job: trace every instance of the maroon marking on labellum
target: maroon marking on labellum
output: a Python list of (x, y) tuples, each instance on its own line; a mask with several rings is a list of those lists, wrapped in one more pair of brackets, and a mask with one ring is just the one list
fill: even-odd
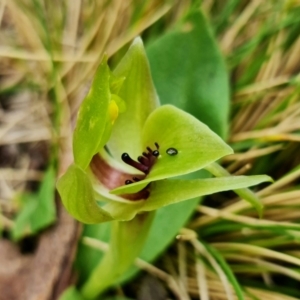
[[(138, 161), (133, 160), (128, 153), (123, 153), (121, 157), (123, 161), (127, 164), (144, 173), (146, 175), (134, 175), (123, 172), (115, 168), (110, 165), (98, 154), (94, 156), (90, 164), (90, 168), (96, 177), (103, 185), (109, 189), (114, 189), (124, 184), (128, 185), (145, 179), (150, 170), (156, 161), (159, 154), (159, 147), (158, 143), (154, 143), (156, 150), (152, 151), (153, 150), (149, 147), (146, 148), (148, 152), (143, 152), (141, 156), (138, 157)], [(150, 193), (149, 189), (150, 182), (145, 188), (138, 192), (133, 194), (125, 194), (119, 196), (126, 199), (134, 201), (146, 199), (149, 197)], [(170, 155), (176, 155), (178, 150), (171, 148), (166, 152)]]
[(90, 166), (91, 169), (94, 174), (101, 183), (110, 190), (118, 187), (121, 185), (123, 185), (125, 180), (129, 178), (131, 175), (121, 171), (113, 167), (106, 162), (100, 155), (96, 154), (92, 159)]
[[(141, 180), (145, 178), (145, 175), (135, 175), (123, 172), (113, 167), (106, 162), (100, 155), (96, 154), (92, 159), (91, 164), (90, 162), (90, 167), (93, 173), (99, 182), (101, 182), (104, 186), (110, 190), (114, 189), (124, 184), (128, 180), (132, 182), (129, 178), (133, 177), (134, 181), (136, 179)], [(125, 199), (135, 201), (149, 198), (148, 184), (148, 186), (136, 193), (132, 194), (119, 195)]]
[(148, 186), (146, 187), (142, 190), (137, 193), (131, 194), (127, 194), (119, 195), (122, 197), (128, 200), (135, 201), (144, 200), (142, 199), (146, 200), (149, 197), (150, 193), (148, 189)]

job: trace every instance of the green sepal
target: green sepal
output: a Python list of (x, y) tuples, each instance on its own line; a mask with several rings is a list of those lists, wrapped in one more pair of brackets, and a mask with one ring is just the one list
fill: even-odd
[(208, 195), (219, 192), (249, 187), (265, 182), (271, 182), (272, 180), (268, 175), (255, 175), (251, 176), (235, 176), (215, 178), (188, 180), (170, 180), (154, 182), (152, 183), (151, 194), (148, 200), (146, 200), (142, 210), (149, 211), (154, 210), (160, 207), (180, 202), (189, 199), (201, 196)]
[(126, 104), (126, 110), (115, 122), (113, 127), (111, 136), (108, 143), (109, 150), (113, 157), (120, 162), (122, 153), (127, 152), (136, 157), (142, 152), (142, 130), (145, 122), (150, 113), (160, 104), (152, 81), (150, 69), (147, 57), (144, 48), (142, 40), (138, 37), (133, 42), (127, 52), (113, 72), (114, 76), (118, 78), (125, 78), (121, 88), (117, 94), (120, 98), (124, 100)]
[[(160, 155), (152, 168), (150, 172), (144, 180), (129, 185), (125, 185), (111, 191), (111, 193), (116, 194), (134, 193), (142, 189), (150, 182), (167, 178), (173, 177), (190, 173), (201, 169), (224, 156), (232, 153), (233, 151), (222, 139), (204, 124), (191, 115), (171, 105), (166, 105), (158, 108), (150, 115), (145, 124), (142, 135), (143, 139), (143, 148), (149, 147), (155, 150), (155, 143), (158, 143)], [(177, 155), (172, 156), (167, 153), (169, 148), (174, 148), (178, 151)]]
[(150, 195), (148, 199), (129, 203), (111, 202), (105, 205), (103, 208), (110, 213), (113, 218), (119, 220), (130, 220), (139, 212), (156, 210), (158, 208), (190, 199), (219, 192), (249, 187), (264, 182), (271, 182), (272, 180), (269, 176), (263, 175), (255, 175), (253, 176), (232, 176), (216, 178), (199, 179), (191, 180), (169, 179), (152, 182), (150, 186)]
[(110, 84), (109, 86), (110, 71), (107, 62), (107, 58), (104, 57), (97, 70), (90, 90), (80, 107), (78, 114), (77, 121), (73, 136), (73, 151), (75, 163), (83, 169), (86, 169), (92, 158), (98, 151), (101, 147), (100, 146), (105, 144), (109, 136), (105, 135), (105, 141), (103, 138), (103, 134), (106, 127), (109, 103), (111, 97), (110, 94)]
[(86, 173), (77, 165), (73, 164), (68, 169), (64, 175), (58, 180), (57, 187), (63, 203), (68, 212), (76, 219), (84, 223), (89, 224), (95, 224), (103, 222), (111, 221), (113, 218), (96, 203), (94, 195), (94, 191), (90, 180)]

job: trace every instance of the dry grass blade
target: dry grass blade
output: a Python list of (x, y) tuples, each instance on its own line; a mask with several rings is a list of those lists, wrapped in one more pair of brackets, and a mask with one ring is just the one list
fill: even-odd
[[(198, 207), (198, 211), (204, 214), (212, 217), (216, 219), (222, 218), (228, 220), (243, 224), (245, 224), (249, 226), (263, 227), (268, 226), (278, 226), (278, 222), (271, 221), (264, 219), (262, 220), (245, 216), (237, 215), (235, 215), (226, 211), (218, 209), (215, 209), (202, 205)], [(191, 228), (196, 228), (196, 227), (205, 225), (208, 220), (211, 221), (211, 219), (200, 218), (192, 223), (190, 224)], [(280, 226), (283, 228), (286, 227), (290, 229), (290, 228), (294, 227), (296, 231), (298, 227), (298, 225), (290, 222), (280, 222)]]
[[(177, 245), (178, 245), (178, 263), (179, 277), (178, 279), (180, 288), (182, 291), (186, 291), (187, 289), (187, 270), (186, 259), (187, 261), (186, 252), (187, 250), (185, 246), (184, 242), (179, 241)], [(190, 299), (187, 292), (185, 292), (186, 296), (185, 295), (186, 299)]]
[(237, 262), (241, 264), (245, 262), (250, 262), (248, 263), (254, 264), (258, 266), (258, 272), (260, 267), (263, 269), (265, 268), (269, 271), (267, 272), (272, 272), (276, 273), (281, 274), (294, 279), (300, 281), (300, 276), (299, 272), (293, 270), (287, 267), (285, 267), (260, 259), (249, 256), (244, 255), (240, 255), (234, 254), (235, 255), (229, 254), (225, 254), (226, 259)]
[(195, 249), (208, 260), (211, 265), (218, 275), (223, 285), (228, 300), (232, 300), (235, 298), (234, 297), (231, 285), (227, 278), (226, 274), (223, 271), (216, 260), (210, 254), (201, 243), (200, 241), (196, 240), (191, 240), (191, 242)]
[(281, 144), (267, 147), (260, 149), (251, 149), (247, 152), (241, 153), (236, 153), (228, 156), (224, 158), (224, 162), (233, 161), (239, 161), (247, 160), (260, 157), (261, 156), (267, 155), (280, 150), (283, 148), (283, 145), (279, 145)]
[(198, 289), (199, 295), (201, 300), (208, 300), (210, 299), (209, 295), (208, 286), (206, 278), (206, 269), (204, 265), (201, 261), (200, 259), (198, 260), (196, 260), (196, 275), (199, 291)]
[(297, 258), (286, 254), (275, 251), (261, 247), (256, 246), (247, 244), (235, 243), (213, 243), (212, 245), (218, 249), (222, 251), (228, 251), (237, 250), (246, 253), (254, 255), (266, 257), (279, 260), (296, 265), (296, 266), (300, 266), (300, 259)]
[[(269, 291), (261, 290), (263, 289), (246, 288), (246, 290), (258, 299), (271, 300), (297, 300), (298, 298), (293, 297), (289, 296), (279, 293)], [(252, 297), (248, 299), (253, 299)]]
[(239, 31), (246, 25), (253, 14), (257, 8), (258, 8), (262, 1), (260, 0), (256, 0), (254, 1), (250, 1), (246, 8), (243, 11), (235, 21), (234, 23), (229, 29), (224, 36), (221, 42), (221, 46), (225, 53), (229, 52), (234, 40), (236, 37)]

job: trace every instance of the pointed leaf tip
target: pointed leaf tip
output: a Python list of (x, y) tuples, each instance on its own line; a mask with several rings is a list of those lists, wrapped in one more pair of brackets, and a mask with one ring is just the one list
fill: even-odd
[(113, 72), (114, 76), (118, 78), (125, 78), (122, 86), (119, 91), (118, 96), (123, 99), (126, 105), (126, 111), (118, 117), (114, 125), (108, 145), (111, 154), (121, 163), (121, 156), (123, 152), (128, 152), (131, 156), (136, 157), (142, 152), (142, 129), (146, 120), (149, 115), (159, 104), (155, 88), (152, 81), (151, 73), (148, 61), (141, 38), (137, 37), (133, 42), (127, 52)]
[(143, 44), (143, 42), (140, 36), (138, 36), (135, 38), (134, 39), (131, 45), (131, 46), (138, 45), (142, 45), (140, 46), (144, 47)]

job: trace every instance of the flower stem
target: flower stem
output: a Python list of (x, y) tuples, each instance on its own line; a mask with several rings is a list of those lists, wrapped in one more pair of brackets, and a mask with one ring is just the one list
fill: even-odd
[(154, 212), (149, 213), (138, 214), (133, 220), (124, 222), (113, 222), (111, 235), (110, 248), (98, 265), (95, 268), (91, 275), (81, 289), (82, 296), (86, 299), (93, 299), (96, 297), (109, 287), (114, 284), (121, 275), (131, 266), (135, 259), (141, 251), (145, 242), (154, 216)]

